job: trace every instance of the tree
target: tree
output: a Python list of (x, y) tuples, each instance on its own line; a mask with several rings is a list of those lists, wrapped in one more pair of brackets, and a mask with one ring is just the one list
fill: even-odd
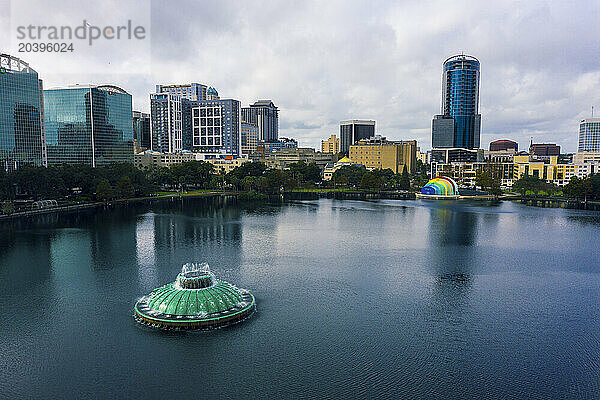
[(363, 175), (361, 180), (360, 187), (362, 189), (381, 190), (384, 185), (384, 181), (382, 177), (381, 170), (376, 170), (374, 171), (368, 171)]
[(513, 182), (512, 189), (522, 195), (539, 194), (539, 192), (554, 193), (558, 191), (558, 188), (553, 184), (548, 183), (544, 180), (540, 179), (536, 176), (524, 175), (514, 183)]
[(121, 198), (130, 198), (134, 196), (135, 192), (134, 188), (130, 179), (129, 176), (123, 176), (119, 181), (117, 188), (118, 197)]
[(409, 190), (410, 188), (410, 178), (407, 170), (407, 166), (405, 165), (404, 165), (401, 177), (399, 183), (399, 188), (403, 190)]
[(106, 201), (112, 199), (114, 196), (114, 190), (107, 179), (102, 179), (99, 183), (96, 190), (96, 199), (102, 201)]
[(2, 204), (2, 213), (6, 214), (7, 215), (11, 215), (15, 210), (15, 208), (13, 202), (8, 200), (5, 200)]
[[(347, 181), (346, 185), (352, 187), (359, 187), (361, 183), (363, 175), (367, 172), (366, 168), (362, 165), (345, 165), (333, 173), (333, 179), (335, 179), (336, 184), (342, 185), (342, 181)], [(342, 180), (341, 176), (345, 176)]]
[(243, 182), (244, 178), (249, 177), (262, 177), (266, 170), (266, 165), (261, 162), (247, 162), (235, 168), (227, 174), (225, 175), (225, 179), (229, 184), (234, 186), (237, 189), (241, 189), (243, 186)]
[(500, 179), (494, 176), (495, 175), (491, 172), (479, 170), (476, 173), (476, 185), (480, 186), (482, 189), (495, 196), (502, 194), (501, 185)]
[(321, 181), (321, 172), (319, 167), (313, 162), (308, 163), (308, 164), (303, 161), (298, 161), (300, 162), (290, 164), (289, 169), (291, 172), (293, 177), (300, 183), (314, 184)]

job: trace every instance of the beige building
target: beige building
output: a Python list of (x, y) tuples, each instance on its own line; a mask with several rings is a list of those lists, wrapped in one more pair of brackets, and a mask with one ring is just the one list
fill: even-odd
[(325, 167), (323, 171), (323, 180), (328, 181), (332, 180), (333, 174), (334, 172), (345, 166), (356, 165), (347, 157), (343, 157), (343, 158), (339, 160), (335, 163), (328, 163)]
[(596, 163), (600, 163), (600, 152), (579, 152), (574, 154), (573, 159), (573, 163), (578, 164), (582, 164), (594, 162)]
[(134, 166), (140, 169), (147, 168), (151, 166), (170, 167), (173, 165), (196, 160), (196, 157), (194, 153), (163, 153), (149, 150), (134, 155)]
[(331, 153), (335, 154), (339, 153), (340, 149), (340, 142), (339, 137), (338, 139), (334, 133), (333, 135), (331, 135), (329, 139), (321, 141), (321, 152), (324, 153)]
[(354, 163), (363, 165), (368, 169), (390, 169), (395, 173), (402, 173), (405, 165), (409, 174), (416, 170), (416, 155), (417, 143), (415, 140), (409, 141), (387, 141), (386, 138), (378, 135), (371, 138), (359, 141), (357, 144), (350, 146), (349, 155), (349, 159)]
[(308, 163), (314, 162), (322, 171), (327, 164), (337, 161), (337, 157), (335, 154), (318, 152), (311, 148), (284, 148), (276, 152), (271, 153), (265, 152), (256, 154), (255, 160), (264, 162), (268, 168), (283, 169), (289, 168), (289, 165), (301, 161)]
[(209, 159), (203, 160), (212, 164), (214, 168), (216, 173), (224, 173), (226, 174), (230, 172), (235, 168), (249, 161), (248, 157), (242, 157), (234, 159)]
[(212, 164), (216, 173), (228, 173), (236, 167), (241, 165), (249, 160), (247, 156), (235, 158), (231, 156), (225, 156), (217, 158), (213, 155), (207, 155), (200, 153), (185, 152), (179, 153), (163, 153), (152, 151), (147, 151), (134, 155), (134, 165), (141, 170), (151, 166), (164, 167), (170, 167), (174, 165), (192, 161), (203, 161)]

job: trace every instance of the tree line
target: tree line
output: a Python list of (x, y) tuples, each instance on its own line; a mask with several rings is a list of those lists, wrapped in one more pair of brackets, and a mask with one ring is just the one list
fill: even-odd
[[(562, 188), (536, 176), (524, 175), (513, 183), (511, 190), (523, 196), (559, 196), (567, 198), (585, 200), (600, 200), (600, 174), (593, 174), (584, 178), (572, 177), (568, 183)], [(500, 178), (487, 172), (478, 172), (476, 178), (477, 185), (494, 195), (501, 194), (500, 183)]]

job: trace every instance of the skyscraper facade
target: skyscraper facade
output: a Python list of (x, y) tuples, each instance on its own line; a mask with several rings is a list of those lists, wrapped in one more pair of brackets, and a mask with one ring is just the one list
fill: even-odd
[(199, 101), (207, 99), (207, 86), (202, 84), (196, 83), (192, 83), (188, 84), (168, 85), (156, 85), (156, 93), (168, 93), (178, 95), (182, 98), (190, 99), (188, 100), (193, 101)]
[(338, 137), (337, 138), (335, 134), (332, 134), (328, 140), (322, 140), (321, 143), (321, 151), (324, 153), (330, 153), (335, 154), (339, 153), (340, 147), (340, 141)]
[(151, 131), (150, 114), (144, 113), (137, 111), (133, 111), (133, 118), (134, 140), (136, 144), (138, 150), (147, 150), (151, 148)]
[(588, 118), (590, 119), (585, 119), (580, 122), (579, 137), (578, 152), (600, 152), (600, 118)]
[(375, 136), (375, 121), (371, 120), (348, 120), (340, 122), (340, 138), (339, 151), (347, 155), (349, 151), (350, 146), (356, 144), (359, 140), (366, 139)]
[(131, 95), (122, 89), (115, 86), (76, 86), (65, 88), (44, 90), (44, 107), (48, 161), (48, 166), (66, 164), (87, 164), (95, 167), (117, 162), (133, 162), (133, 116)]
[(245, 122), (241, 122), (241, 150), (242, 154), (251, 154), (255, 152), (259, 141), (259, 135), (258, 128), (256, 125)]
[(183, 125), (182, 112), (182, 99), (180, 95), (168, 93), (155, 93), (150, 95), (151, 115), (151, 138), (152, 150), (158, 151), (164, 153), (171, 153), (183, 150), (182, 129)]
[(259, 132), (259, 140), (265, 142), (275, 142), (279, 139), (278, 132), (278, 109), (271, 100), (259, 100), (248, 107), (242, 108), (242, 121), (250, 123), (258, 126)]
[(480, 145), (480, 134), (481, 116), (478, 109), (479, 101), (480, 63), (475, 57), (464, 55), (457, 55), (446, 59), (443, 65), (442, 90), (442, 114), (435, 116), (432, 125), (432, 148), (448, 148), (477, 149)]
[(192, 146), (193, 150), (202, 153), (224, 154), (238, 156), (241, 154), (241, 128), (240, 101), (231, 99), (221, 99), (217, 100), (211, 100), (199, 101), (197, 106), (192, 108), (193, 130), (193, 141)]
[(13, 170), (22, 165), (28, 164), (37, 166), (46, 165), (46, 154), (44, 132), (42, 81), (38, 78), (38, 74), (24, 61), (6, 54), (0, 54), (0, 168), (7, 170)]
[(162, 85), (156, 85), (156, 93), (169, 93), (180, 97), (181, 101), (181, 150), (191, 150), (193, 146), (192, 113), (192, 108), (197, 106), (199, 101), (203, 101), (210, 98), (215, 99), (213, 96), (216, 92), (218, 100), (218, 94), (214, 88), (209, 88), (205, 85), (198, 83), (190, 83), (188, 84)]

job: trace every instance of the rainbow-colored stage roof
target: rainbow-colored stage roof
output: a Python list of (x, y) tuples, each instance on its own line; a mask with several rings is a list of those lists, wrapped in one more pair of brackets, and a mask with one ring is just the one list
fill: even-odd
[(458, 196), (459, 194), (458, 187), (456, 183), (453, 179), (443, 176), (439, 176), (432, 179), (421, 189), (421, 194), (425, 195), (436, 196)]

